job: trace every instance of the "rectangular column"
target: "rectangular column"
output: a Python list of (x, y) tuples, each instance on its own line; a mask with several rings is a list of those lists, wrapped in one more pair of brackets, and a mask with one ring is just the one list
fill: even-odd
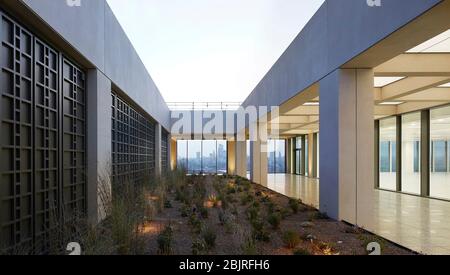
[(228, 140), (227, 143), (227, 174), (232, 175), (236, 175), (236, 142), (233, 140)]
[(92, 69), (88, 71), (87, 82), (87, 128), (87, 210), (89, 221), (95, 224), (99, 222), (105, 218), (105, 211), (104, 206), (111, 197), (112, 155), (111, 146), (112, 146), (111, 123), (112, 116), (111, 101), (111, 82), (103, 73), (96, 69)]
[(320, 82), (320, 169), (321, 173), (320, 188), (320, 210), (333, 218), (364, 226), (372, 216), (373, 201), (374, 155), (374, 126), (373, 71), (368, 69), (339, 69), (329, 75)]
[(267, 141), (251, 141), (251, 159), (252, 163), (251, 168), (251, 178), (252, 182), (265, 186), (267, 186), (268, 170), (267, 147)]
[(247, 177), (247, 142), (245, 141), (236, 141), (235, 144), (235, 165), (236, 175), (245, 178)]

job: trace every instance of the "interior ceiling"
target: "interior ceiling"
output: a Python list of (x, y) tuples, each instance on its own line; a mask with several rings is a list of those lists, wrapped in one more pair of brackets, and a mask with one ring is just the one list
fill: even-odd
[[(385, 117), (446, 104), (450, 102), (450, 28), (448, 30), (428, 40), (400, 55), (374, 68), (375, 75), (374, 79), (375, 119), (379, 119)], [(272, 126), (279, 130), (280, 137), (287, 137), (317, 132), (319, 128), (319, 104), (318, 85), (312, 85), (307, 92), (303, 92), (280, 107), (280, 116), (271, 122), (278, 126)], [(450, 118), (440, 118), (443, 124), (449, 123)]]

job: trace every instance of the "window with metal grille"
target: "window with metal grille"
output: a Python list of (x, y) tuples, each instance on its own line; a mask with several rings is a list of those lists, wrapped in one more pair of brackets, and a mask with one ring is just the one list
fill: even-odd
[(57, 51), (27, 30), (7, 15), (0, 13), (1, 20), (0, 33), (1, 50), (0, 55), (0, 179), (0, 248), (11, 252), (18, 251), (32, 253), (48, 252), (50, 235), (57, 226), (63, 213), (66, 217), (75, 213), (86, 213), (86, 209), (85, 112), (85, 76), (81, 69), (66, 59)]
[(142, 181), (145, 177), (154, 173), (155, 169), (155, 122), (138, 111), (113, 92), (112, 99), (112, 167), (114, 182), (120, 184), (128, 182), (133, 182)]

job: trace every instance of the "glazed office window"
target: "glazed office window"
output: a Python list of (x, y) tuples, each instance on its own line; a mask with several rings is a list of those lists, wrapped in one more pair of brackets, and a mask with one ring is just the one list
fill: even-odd
[(188, 141), (188, 173), (191, 174), (200, 174), (202, 171), (202, 141), (200, 140), (192, 140)]
[(267, 144), (268, 152), (268, 173), (284, 173), (286, 172), (285, 149), (286, 144), (285, 140), (269, 140)]
[(396, 171), (395, 167), (396, 161), (396, 140), (397, 136), (396, 117), (380, 120), (380, 127), (379, 131), (380, 135), (379, 140), (380, 144), (379, 145), (380, 148), (379, 153), (380, 168), (379, 175), (380, 183), (379, 187), (382, 189), (395, 191), (397, 188)]
[(221, 140), (222, 141), (217, 141), (217, 173), (220, 174), (226, 174), (228, 169), (227, 168), (227, 141)]
[(421, 174), (420, 160), (421, 154), (420, 155), (421, 138), (421, 115), (419, 111), (415, 113), (408, 114), (401, 116), (402, 126), (402, 188), (402, 192), (420, 195), (421, 193)]
[(177, 168), (180, 169), (187, 170), (187, 164), (188, 142), (184, 140), (178, 140), (177, 143)]
[(206, 140), (202, 142), (202, 164), (203, 168), (202, 169), (203, 173), (210, 174), (216, 173), (217, 169), (217, 154), (216, 141), (212, 140)]
[(450, 132), (450, 106), (439, 108), (430, 110), (430, 141), (431, 145), (430, 160), (430, 196), (432, 197), (444, 199), (450, 199), (450, 169), (449, 164), (450, 156), (449, 158)]

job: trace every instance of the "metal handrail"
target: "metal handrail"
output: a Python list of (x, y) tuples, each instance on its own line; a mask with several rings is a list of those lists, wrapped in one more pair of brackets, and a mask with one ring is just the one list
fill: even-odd
[(199, 110), (236, 110), (240, 107), (242, 103), (240, 102), (168, 102), (167, 104), (170, 110), (184, 110), (188, 111)]

